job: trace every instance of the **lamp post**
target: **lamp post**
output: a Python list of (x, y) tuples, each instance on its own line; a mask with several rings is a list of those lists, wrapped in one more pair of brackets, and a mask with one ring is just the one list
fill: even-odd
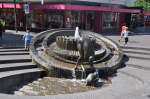
[(14, 0), (14, 16), (15, 24), (15, 28), (16, 32), (18, 32), (17, 27), (17, 21), (16, 8), (16, 0)]
[(24, 4), (24, 10), (26, 18), (26, 31), (28, 28), (28, 20), (29, 8), (29, 2), (26, 2), (26, 4)]

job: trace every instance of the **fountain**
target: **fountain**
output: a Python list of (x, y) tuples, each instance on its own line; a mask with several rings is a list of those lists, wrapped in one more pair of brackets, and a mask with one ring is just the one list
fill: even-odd
[[(82, 82), (82, 79), (84, 79), (85, 85), (91, 85), (93, 86), (99, 82), (99, 78), (103, 79), (108, 80), (108, 77), (112, 76), (122, 64), (123, 54), (116, 43), (109, 39), (99, 34), (93, 32), (81, 30), (79, 32), (79, 27), (76, 27), (75, 31), (71, 29), (57, 29), (45, 31), (41, 33), (34, 37), (31, 43), (30, 54), (32, 58), (33, 61), (40, 67), (47, 71), (47, 76), (54, 77), (54, 79), (66, 79), (72, 81), (74, 78), (73, 82)], [(78, 87), (77, 86), (76, 84), (77, 89), (81, 90), (82, 86)]]

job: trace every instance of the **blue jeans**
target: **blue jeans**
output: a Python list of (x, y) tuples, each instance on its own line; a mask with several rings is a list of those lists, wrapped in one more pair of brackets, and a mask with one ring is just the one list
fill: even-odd
[(24, 46), (25, 50), (27, 48), (29, 48), (30, 40), (25, 40)]

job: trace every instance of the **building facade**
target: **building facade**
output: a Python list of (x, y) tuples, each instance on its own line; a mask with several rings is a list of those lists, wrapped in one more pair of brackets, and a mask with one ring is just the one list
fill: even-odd
[[(16, 25), (18, 29), (23, 29), (28, 28), (32, 30), (40, 30), (40, 31), (53, 28), (74, 28), (78, 26), (82, 29), (89, 30), (100, 33), (100, 32), (109, 31), (119, 31), (121, 26), (121, 25), (126, 23), (129, 28), (132, 24), (132, 16), (136, 16), (141, 14), (141, 9), (135, 8), (130, 7), (127, 2), (127, 0), (75, 0), (44, 0), (44, 4), (41, 4), (41, 0), (20, 0), (22, 1), (17, 0), (16, 4), (14, 4), (13, 0), (1, 0), (0, 7), (0, 17), (4, 19), (6, 23), (6, 27), (9, 28), (14, 28), (15, 24), (15, 17), (17, 20)], [(29, 5), (29, 14), (25, 14), (24, 9), (24, 5), (25, 3)], [(16, 12), (16, 16), (15, 15), (14, 17), (14, 12)], [(16, 8), (16, 11), (13, 9)]]
[(144, 11), (144, 25), (146, 26), (150, 26), (150, 11), (146, 11), (145, 13)]

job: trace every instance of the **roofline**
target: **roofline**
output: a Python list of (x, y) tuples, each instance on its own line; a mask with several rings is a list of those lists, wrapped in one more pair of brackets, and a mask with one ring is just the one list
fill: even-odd
[[(54, 1), (50, 0), (46, 0), (43, 2), (48, 3), (58, 3), (71, 4), (85, 5), (94, 6), (108, 5), (113, 6), (111, 5), (121, 6), (125, 6), (127, 5), (119, 4), (105, 3), (99, 2), (95, 2), (85, 1), (71, 0), (73, 1), (69, 0), (52, 0)], [(31, 0), (33, 1), (27, 0), (23, 0), (19, 2), (16, 3), (28, 3), (26, 2), (33, 3), (41, 3), (41, 0)], [(12, 0), (7, 0), (9, 1), (5, 0), (1, 0), (0, 3), (4, 3), (2, 2), (7, 3), (14, 3), (14, 1)]]

